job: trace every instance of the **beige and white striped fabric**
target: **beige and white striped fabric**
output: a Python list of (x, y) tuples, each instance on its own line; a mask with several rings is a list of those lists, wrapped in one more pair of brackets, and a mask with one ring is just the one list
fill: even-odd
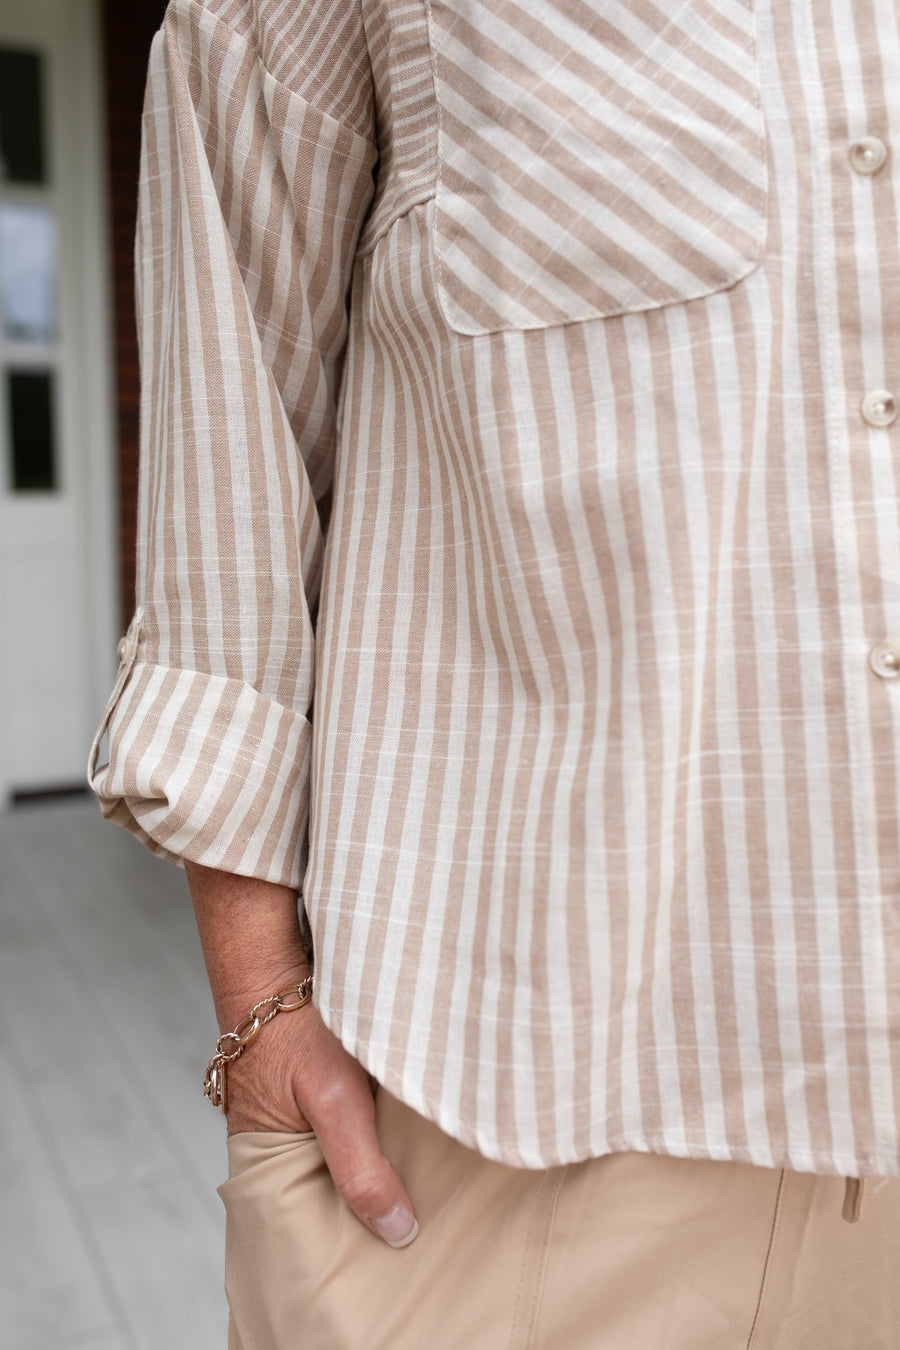
[(626, 1148), (854, 1175), (897, 1171), (900, 1073), (900, 541), (894, 389), (900, 380), (900, 21), (893, 0), (259, 0), (174, 0), (152, 54), (138, 244), (144, 387), (139, 603), (108, 712), (109, 764), (92, 770), (103, 810), (162, 853), (302, 887), (315, 936), (321, 1012), (355, 1055), (395, 1094), (489, 1156), (532, 1167)]

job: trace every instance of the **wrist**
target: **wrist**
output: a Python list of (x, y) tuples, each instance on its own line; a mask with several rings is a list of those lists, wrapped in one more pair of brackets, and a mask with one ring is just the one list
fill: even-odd
[(251, 964), (242, 972), (232, 972), (232, 980), (226, 982), (219, 978), (212, 990), (217, 1019), (221, 1033), (232, 1030), (256, 1005), (285, 991), (299, 986), (313, 974), (305, 955), (301, 952), (297, 959), (284, 958), (265, 965)]
[(255, 1003), (305, 979), (311, 966), (303, 940), (296, 893), (288, 888), (255, 879), (235, 876), (187, 863), (186, 872), (220, 1030), (229, 1031)]

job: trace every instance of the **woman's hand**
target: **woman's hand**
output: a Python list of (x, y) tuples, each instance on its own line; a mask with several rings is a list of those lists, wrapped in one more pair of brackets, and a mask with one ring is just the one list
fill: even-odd
[[(228, 1133), (252, 1131), (303, 1132), (313, 1129), (339, 1195), (363, 1223), (392, 1246), (407, 1246), (418, 1232), (410, 1198), (394, 1168), (380, 1150), (375, 1129), (374, 1102), (368, 1076), (323, 1023), (314, 1005), (308, 1004), (294, 1012), (282, 1012), (261, 1030), (238, 1059), (228, 1065)], [(186, 868), (220, 1027), (230, 1032), (257, 1002), (299, 983), (309, 973), (300, 935), (295, 894), (288, 889), (187, 864)]]

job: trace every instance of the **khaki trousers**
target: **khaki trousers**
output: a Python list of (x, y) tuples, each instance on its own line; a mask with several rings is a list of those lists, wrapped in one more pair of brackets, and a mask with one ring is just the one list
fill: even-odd
[(405, 1250), (391, 1250), (365, 1230), (336, 1196), (314, 1136), (252, 1133), (229, 1140), (230, 1179), (219, 1189), (227, 1212), (226, 1285), (232, 1316), (228, 1350), (898, 1350), (900, 1341), (900, 1182), (868, 1180), (858, 1222), (844, 1221), (845, 1181), (720, 1162), (694, 1162), (627, 1152), (544, 1172), (519, 1171), (486, 1160), (452, 1140), (383, 1091), (378, 1094), (379, 1137), (413, 1197), (421, 1227), (419, 1238)]

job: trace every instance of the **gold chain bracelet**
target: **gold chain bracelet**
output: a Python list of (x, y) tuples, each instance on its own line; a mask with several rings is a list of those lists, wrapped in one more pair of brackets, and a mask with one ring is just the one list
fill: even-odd
[(281, 1012), (296, 1012), (312, 1000), (313, 976), (309, 975), (299, 984), (262, 1000), (254, 1006), (233, 1031), (221, 1035), (217, 1041), (215, 1051), (207, 1066), (204, 1083), (204, 1096), (225, 1115), (228, 1108), (227, 1085), (227, 1067), (241, 1056), (246, 1047), (265, 1025)]

